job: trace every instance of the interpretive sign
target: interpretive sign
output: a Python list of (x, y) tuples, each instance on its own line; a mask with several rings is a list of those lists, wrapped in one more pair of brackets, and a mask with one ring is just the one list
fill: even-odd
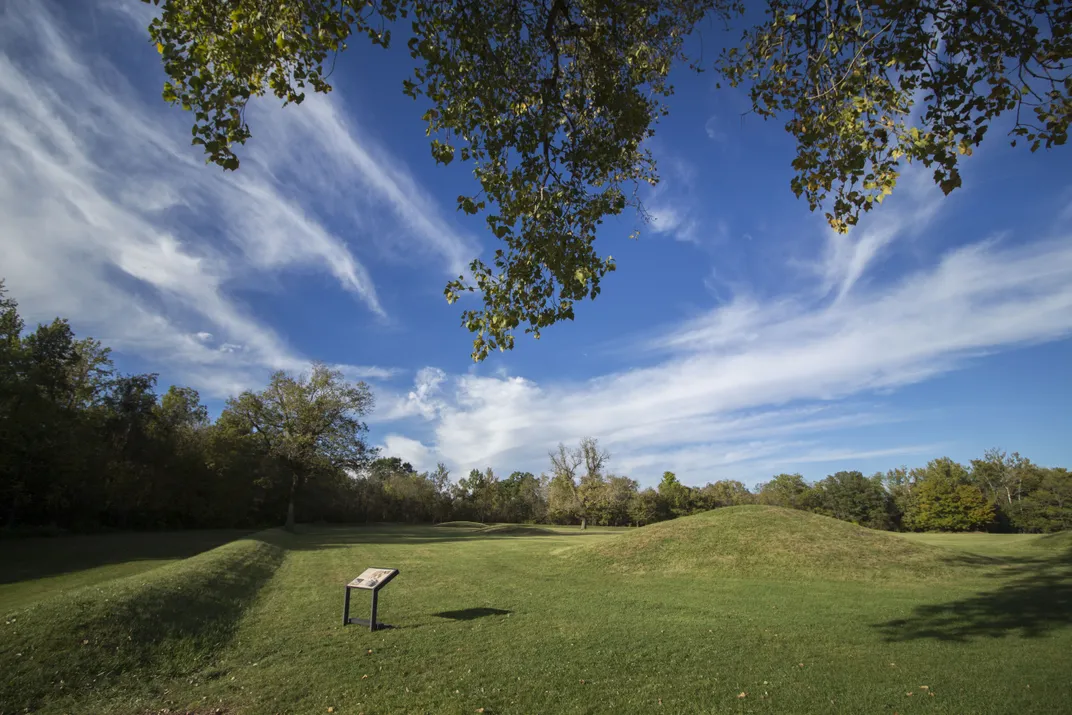
[[(346, 585), (345, 591), (343, 626), (353, 623), (369, 626), (371, 631), (387, 628), (391, 626), (377, 622), (378, 592), (400, 572), (396, 569), (382, 568), (368, 568)], [(349, 617), (351, 589), (372, 590), (372, 598), (370, 619), (354, 618)]]
[(379, 587), (385, 584), (396, 575), (398, 574), (398, 570), (394, 569), (369, 568), (364, 571), (356, 578), (348, 584), (348, 587), (375, 590)]

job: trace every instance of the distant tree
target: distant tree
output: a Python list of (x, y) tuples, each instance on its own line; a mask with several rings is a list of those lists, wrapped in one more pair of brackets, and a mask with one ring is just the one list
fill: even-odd
[(485, 522), (495, 515), (495, 511), (499, 503), (498, 486), (498, 479), (490, 467), (483, 471), (476, 469), (471, 470), (467, 478), (460, 480), (457, 486), (457, 492), (459, 500), (468, 504), (475, 514), (480, 522)]
[(802, 509), (807, 507), (810, 487), (801, 474), (788, 474), (784, 473), (774, 476), (770, 481), (759, 485), (756, 500), (759, 504), (789, 508)]
[(1021, 523), (1025, 497), (1040, 485), (1047, 471), (1015, 452), (1010, 455), (998, 449), (990, 449), (985, 452), (982, 460), (971, 460), (970, 479), (981, 489), (995, 507), (997, 518), (1001, 527), (1007, 530), (1020, 528), (1016, 524)]
[(228, 401), (226, 409), (245, 423), (267, 451), (282, 462), (290, 473), (290, 491), (285, 528), (293, 531), (295, 519), (295, 505), (302, 487), (309, 478), (325, 468), (357, 470), (366, 466), (373, 453), (364, 440), (368, 428), (360, 419), (371, 411), (373, 404), (372, 393), (364, 382), (348, 383), (338, 371), (316, 362), (310, 372), (296, 377), (283, 372), (276, 372), (265, 390), (258, 392), (248, 391)]
[(972, 484), (966, 468), (947, 457), (930, 461), (925, 469), (914, 470), (915, 485), (912, 504), (904, 519), (908, 528), (920, 531), (945, 531), (954, 532), (984, 529), (993, 522), (996, 510), (976, 484)]
[(435, 500), (433, 510), (433, 521), (438, 522), (444, 521), (450, 518), (450, 514), (453, 506), (452, 502), (450, 472), (441, 461), (435, 469), (426, 476), (432, 487)]
[[(569, 516), (580, 520), (583, 529), (605, 496), (604, 468), (610, 456), (608, 452), (600, 447), (596, 438), (584, 437), (577, 448), (569, 448), (560, 443), (555, 451), (550, 452), (552, 479), (554, 494), (552, 510), (561, 517)], [(578, 479), (578, 469), (583, 466), (584, 470)]]
[(391, 475), (397, 473), (413, 474), (417, 473), (411, 463), (402, 460), (401, 458), (392, 456), (381, 456), (371, 460), (368, 467), (369, 473), (374, 477), (381, 480), (385, 480)]
[(680, 483), (673, 472), (665, 471), (658, 487), (658, 493), (661, 500), (672, 515), (676, 517), (688, 514), (691, 507), (691, 496), (689, 487)]
[(613, 475), (608, 475), (606, 479), (606, 485), (603, 491), (604, 498), (600, 506), (600, 514), (597, 520), (598, 524), (615, 526), (628, 525), (631, 521), (630, 508), (638, 492), (638, 483), (629, 477)]
[(1019, 530), (1031, 532), (1052, 532), (1072, 529), (1072, 473), (1063, 468), (1044, 469), (1044, 474), (1038, 484), (1021, 502), (1022, 506), (1015, 514), (1013, 525)]
[(721, 507), (755, 503), (755, 496), (742, 482), (734, 480), (720, 480), (706, 485), (699, 490), (699, 496), (703, 501), (705, 508), (710, 509)]
[(582, 510), (577, 494), (577, 485), (570, 477), (568, 472), (555, 472), (548, 482), (548, 518), (554, 523), (571, 523), (580, 519)]
[(563, 443), (559, 443), (556, 449), (548, 453), (551, 461), (551, 471), (553, 476), (562, 476), (575, 483), (577, 474), (577, 469), (584, 461), (584, 457), (576, 450), (568, 448)]
[(171, 386), (161, 398), (157, 412), (159, 421), (173, 428), (200, 428), (206, 426), (209, 422), (207, 408), (200, 403), (200, 394), (192, 388), (186, 387)]
[(859, 471), (842, 471), (831, 475), (814, 485), (815, 499), (817, 503), (814, 511), (846, 521), (876, 529), (891, 529), (895, 524), (892, 499), (883, 487), (880, 479), (867, 479)]
[(502, 502), (501, 507), (503, 520), (510, 522), (535, 522), (545, 517), (547, 507), (542, 492), (542, 486), (539, 479), (529, 472), (514, 471), (510, 476), (499, 483), (499, 490)]
[(585, 471), (585, 476), (594, 477), (604, 475), (606, 465), (610, 458), (610, 453), (606, 450), (600, 447), (597, 439), (592, 437), (583, 437), (577, 450), (581, 463), (584, 467)]
[(657, 490), (648, 488), (637, 493), (630, 503), (629, 508), (629, 517), (638, 527), (658, 521), (662, 518), (661, 511), (661, 500)]
[(891, 498), (892, 504), (892, 512), (896, 528), (901, 529), (904, 525), (904, 515), (912, 509), (914, 478), (907, 467), (902, 466), (883, 473), (878, 473), (872, 477), (879, 480)]
[(8, 529), (13, 528), (19, 507), (25, 496), (26, 486), (19, 469), (20, 460), (16, 450), (21, 429), (16, 416), (24, 398), (23, 371), (24, 353), (21, 337), (24, 323), (18, 311), (18, 302), (7, 294), (3, 280), (0, 278), (0, 504), (3, 508), (0, 518)]

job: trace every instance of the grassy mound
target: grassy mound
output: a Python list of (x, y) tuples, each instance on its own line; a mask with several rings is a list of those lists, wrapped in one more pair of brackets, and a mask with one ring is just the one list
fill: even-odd
[(894, 534), (868, 529), (838, 520), (800, 511), (764, 506), (742, 506), (721, 509), (647, 526), (613, 538), (567, 550), (565, 557), (585, 564), (628, 573), (684, 573), (749, 578), (849, 580), (875, 580), (905, 578), (940, 578), (956, 567), (956, 557), (947, 550), (905, 540)]
[(436, 525), (437, 527), (444, 528), (458, 528), (481, 529), (485, 527), (484, 523), (469, 521), (451, 521), (447, 522), (443, 522)]
[(481, 530), (480, 534), (493, 535), (510, 535), (523, 536), (556, 535), (555, 531), (541, 526), (520, 524), (500, 524), (486, 527)]
[(75, 696), (133, 681), (181, 676), (204, 668), (219, 649), (228, 642), (245, 610), (282, 561), (283, 549), (255, 540), (241, 540), (141, 575), (118, 579), (99, 586), (73, 590), (6, 617), (0, 631), (0, 671), (5, 674), (0, 686), (0, 713), (35, 709), (44, 701)]

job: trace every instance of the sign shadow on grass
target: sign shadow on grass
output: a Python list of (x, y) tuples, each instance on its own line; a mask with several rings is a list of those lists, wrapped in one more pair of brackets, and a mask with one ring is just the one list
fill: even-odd
[(510, 615), (511, 611), (502, 609), (483, 607), (441, 612), (432, 615), (438, 617), (452, 620), (465, 621), (472, 620), (484, 617)]
[(997, 638), (1009, 636), (1036, 638), (1058, 629), (1072, 626), (1072, 551), (1055, 558), (1030, 562), (998, 575), (1004, 582), (995, 589), (942, 604), (917, 606), (910, 616), (874, 625), (887, 642), (902, 642), (921, 639), (930, 639), (953, 642), (967, 642), (975, 638)]

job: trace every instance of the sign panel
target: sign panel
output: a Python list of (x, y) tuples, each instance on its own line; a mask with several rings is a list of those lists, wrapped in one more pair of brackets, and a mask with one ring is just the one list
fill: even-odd
[(369, 568), (364, 571), (356, 578), (348, 584), (348, 587), (374, 590), (398, 574), (398, 569), (389, 569)]

